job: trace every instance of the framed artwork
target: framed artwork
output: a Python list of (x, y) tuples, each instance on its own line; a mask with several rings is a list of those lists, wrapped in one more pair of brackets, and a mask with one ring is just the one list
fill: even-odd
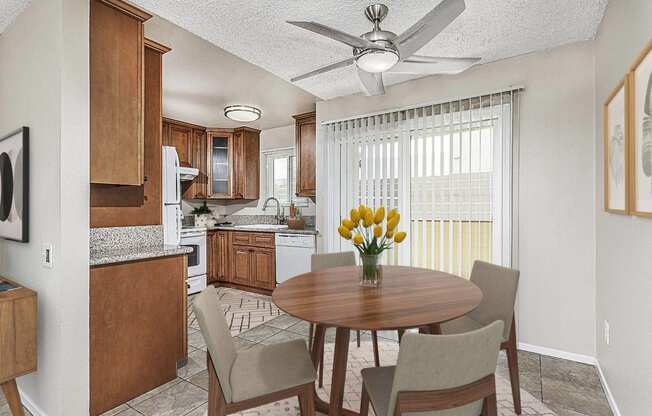
[(630, 127), (631, 139), (630, 153), (631, 211), (635, 215), (652, 217), (652, 40), (647, 45), (632, 66), (629, 76)]
[(29, 131), (28, 127), (23, 127), (5, 136), (0, 138), (0, 238), (22, 242), (28, 242), (28, 223), (29, 159)]
[(629, 126), (628, 113), (629, 84), (628, 77), (625, 77), (608, 97), (603, 107), (604, 162), (604, 198), (605, 210), (613, 213), (628, 214), (629, 210)]

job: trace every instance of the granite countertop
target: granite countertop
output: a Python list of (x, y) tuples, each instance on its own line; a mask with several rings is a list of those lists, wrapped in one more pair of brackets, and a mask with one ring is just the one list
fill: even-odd
[(313, 227), (307, 227), (304, 229), (274, 228), (254, 228), (250, 226), (243, 227), (236, 225), (230, 225), (226, 226), (214, 226), (205, 228), (209, 231), (214, 230), (236, 231), (255, 232), (282, 233), (285, 234), (300, 234), (317, 235), (320, 233)]
[(191, 253), (193, 248), (173, 245), (154, 245), (149, 246), (134, 248), (133, 247), (127, 248), (95, 249), (90, 251), (90, 266), (95, 266), (116, 263), (138, 260), (161, 257), (180, 255)]

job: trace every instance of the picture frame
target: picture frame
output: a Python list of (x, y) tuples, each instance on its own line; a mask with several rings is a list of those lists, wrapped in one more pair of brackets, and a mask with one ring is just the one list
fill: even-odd
[(29, 127), (22, 127), (0, 138), (0, 238), (20, 242), (28, 242), (29, 230)]
[(609, 95), (603, 105), (603, 136), (604, 158), (604, 208), (606, 212), (621, 214), (625, 215), (629, 214), (630, 202), (630, 172), (629, 163), (630, 131), (629, 126), (630, 122), (629, 115), (629, 77), (625, 76)]
[(630, 212), (636, 216), (652, 217), (652, 41), (651, 39), (632, 65), (628, 77), (629, 88), (630, 128)]

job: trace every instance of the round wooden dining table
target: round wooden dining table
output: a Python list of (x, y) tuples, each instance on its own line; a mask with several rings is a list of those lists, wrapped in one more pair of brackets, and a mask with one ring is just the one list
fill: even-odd
[(359, 268), (354, 266), (325, 269), (296, 276), (281, 284), (273, 291), (272, 300), (285, 313), (316, 325), (311, 354), (316, 369), (319, 365), (326, 328), (335, 327), (336, 332), (330, 402), (325, 402), (315, 393), (316, 409), (331, 416), (348, 415), (358, 415), (354, 411), (343, 408), (343, 401), (348, 352), (351, 330), (396, 330), (412, 328), (429, 328), (430, 333), (438, 333), (439, 324), (462, 316), (476, 308), (482, 300), (482, 291), (469, 280), (446, 273), (427, 269), (398, 266), (383, 266), (383, 280), (380, 288), (360, 287), (359, 282)]

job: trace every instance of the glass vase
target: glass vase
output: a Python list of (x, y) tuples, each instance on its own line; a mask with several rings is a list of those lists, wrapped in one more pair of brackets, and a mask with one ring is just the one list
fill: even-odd
[(380, 287), (382, 283), (382, 268), (380, 255), (364, 254), (360, 254), (361, 262), (360, 273), (359, 271), (360, 286), (367, 287)]

